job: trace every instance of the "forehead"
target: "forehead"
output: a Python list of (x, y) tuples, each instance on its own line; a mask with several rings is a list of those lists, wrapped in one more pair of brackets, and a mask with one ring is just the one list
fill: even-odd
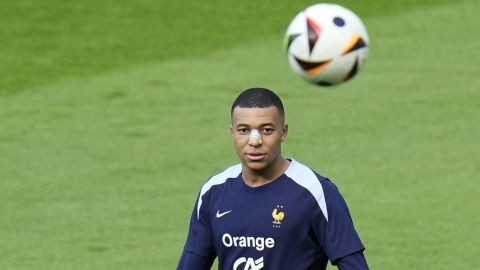
[(272, 106), (265, 108), (245, 108), (237, 107), (233, 110), (232, 119), (232, 125), (236, 126), (238, 125), (259, 126), (269, 124), (280, 124), (283, 122), (282, 117), (279, 111), (276, 107)]

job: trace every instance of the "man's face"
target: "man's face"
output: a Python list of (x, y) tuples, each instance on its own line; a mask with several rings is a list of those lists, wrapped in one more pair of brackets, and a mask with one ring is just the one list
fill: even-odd
[[(281, 114), (275, 106), (264, 108), (244, 108), (236, 107), (233, 112), (231, 130), (232, 136), (237, 154), (241, 160), (243, 165), (249, 169), (255, 171), (261, 171), (269, 168), (274, 162), (278, 162), (282, 159), (281, 152), (281, 142), (286, 138), (288, 130), (288, 125), (284, 124)], [(253, 128), (259, 131), (260, 137), (251, 135)]]

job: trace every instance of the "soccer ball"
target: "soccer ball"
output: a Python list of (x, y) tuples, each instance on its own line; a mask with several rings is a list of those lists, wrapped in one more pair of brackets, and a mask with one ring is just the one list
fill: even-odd
[(321, 86), (328, 86), (338, 84), (349, 80), (357, 74), (365, 62), (368, 55), (369, 38), (365, 27), (359, 17), (351, 11), (341, 6), (334, 4), (321, 3), (310, 6), (301, 12), (293, 19), (288, 28), (285, 35), (285, 47), (289, 64), (293, 71), (308, 81)]

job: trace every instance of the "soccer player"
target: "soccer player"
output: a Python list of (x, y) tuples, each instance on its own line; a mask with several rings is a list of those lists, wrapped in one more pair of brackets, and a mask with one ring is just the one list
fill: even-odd
[(369, 269), (363, 254), (364, 248), (355, 229), (345, 201), (334, 184), (308, 167), (293, 159), (282, 157), (281, 144), (287, 138), (288, 126), (285, 121), (284, 108), (280, 99), (273, 91), (261, 88), (250, 88), (241, 93), (234, 102), (231, 108), (231, 132), (236, 152), (242, 162), (212, 177), (203, 184), (195, 204), (191, 218), (188, 236), (178, 265), (177, 270), (209, 270), (217, 256), (220, 270), (316, 270), (325, 269), (329, 260), (341, 270), (362, 270)]

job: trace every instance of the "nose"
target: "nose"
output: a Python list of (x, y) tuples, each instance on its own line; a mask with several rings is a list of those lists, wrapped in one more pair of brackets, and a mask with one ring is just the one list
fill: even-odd
[(249, 145), (254, 147), (258, 146), (262, 144), (261, 134), (256, 129), (252, 129), (249, 140)]
[(259, 137), (258, 139), (249, 140), (249, 145), (255, 147), (262, 145), (262, 141)]

